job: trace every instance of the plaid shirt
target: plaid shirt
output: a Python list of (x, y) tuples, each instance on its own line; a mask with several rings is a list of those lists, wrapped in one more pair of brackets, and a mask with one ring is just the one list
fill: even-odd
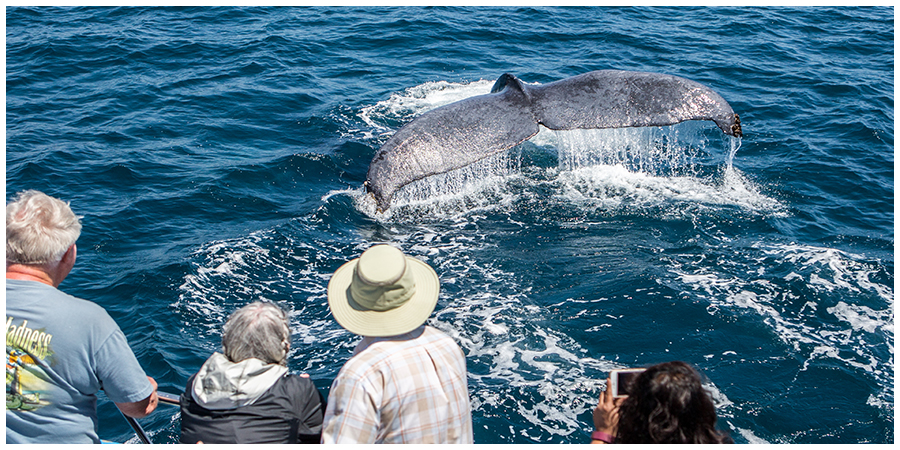
[(458, 345), (449, 337), (435, 328), (422, 326), (411, 332), (398, 336), (382, 338), (365, 337), (356, 348), (353, 355), (342, 368), (332, 385), (327, 404), (322, 435), (322, 443), (473, 443), (473, 432), (467, 388), (467, 377), (465, 357)]

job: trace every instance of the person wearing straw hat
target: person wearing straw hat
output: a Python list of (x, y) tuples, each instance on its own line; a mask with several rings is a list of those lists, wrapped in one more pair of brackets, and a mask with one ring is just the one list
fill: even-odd
[(330, 279), (327, 293), (330, 310), (340, 326), (363, 338), (332, 384), (325, 413), (322, 443), (473, 443), (473, 432), (467, 386), (467, 375), (464, 353), (452, 338), (425, 323), (435, 307), (440, 287), (438, 276), (429, 265), (389, 245), (381, 244), (369, 248), (360, 257), (341, 266)]

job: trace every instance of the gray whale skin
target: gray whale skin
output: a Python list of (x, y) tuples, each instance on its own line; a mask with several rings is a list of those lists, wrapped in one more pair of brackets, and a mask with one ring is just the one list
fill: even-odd
[(407, 184), (423, 178), (457, 169), (517, 145), (537, 134), (541, 125), (552, 130), (663, 126), (690, 120), (712, 120), (725, 134), (742, 137), (740, 118), (721, 96), (706, 86), (688, 79), (664, 74), (601, 69), (543, 85), (526, 85), (508, 72), (497, 80), (489, 94), (472, 97), (428, 111), (402, 127), (386, 141), (376, 154), (370, 164), (365, 184), (367, 191), (373, 195), (379, 212), (387, 210), (395, 192)]

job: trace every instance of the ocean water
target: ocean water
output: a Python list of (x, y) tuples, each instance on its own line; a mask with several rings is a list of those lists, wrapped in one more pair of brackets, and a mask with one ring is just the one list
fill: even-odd
[[(324, 291), (332, 271), (376, 242), (388, 242), (432, 265), (442, 280), (441, 296), (429, 323), (456, 338), (466, 355), (476, 443), (586, 443), (592, 408), (610, 370), (681, 359), (701, 369), (718, 406), (719, 424), (739, 443), (890, 443), (894, 442), (894, 10), (889, 7), (843, 8), (300, 8), (6, 7), (6, 199), (23, 189), (38, 189), (67, 200), (84, 219), (77, 266), (60, 288), (104, 306), (124, 330), (140, 362), (164, 391), (177, 392), (219, 344), (220, 325), (231, 312), (252, 301), (271, 300), (290, 310), (293, 333), (290, 370), (309, 373), (323, 394), (358, 340), (333, 322)], [(496, 77), (509, 71), (528, 83), (546, 83), (600, 68), (660, 72), (697, 80), (721, 94), (742, 118), (744, 138), (723, 136), (710, 121), (658, 128), (560, 132), (545, 131), (508, 152), (463, 170), (409, 186), (387, 212), (378, 214), (362, 186), (372, 156), (396, 129), (429, 109), (488, 91)], [(178, 441), (178, 409), (162, 406), (142, 423), (156, 443)], [(101, 438), (134, 442), (133, 434), (112, 403), (101, 396)]]

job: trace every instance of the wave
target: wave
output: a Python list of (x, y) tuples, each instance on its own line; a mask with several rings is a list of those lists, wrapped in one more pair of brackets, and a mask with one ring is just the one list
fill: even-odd
[(748, 315), (758, 317), (785, 346), (802, 361), (800, 372), (808, 370), (811, 366), (832, 361), (851, 371), (860, 371), (877, 380), (881, 390), (867, 401), (872, 406), (893, 410), (893, 305), (893, 292), (884, 265), (861, 256), (834, 249), (796, 244), (756, 243), (750, 249), (732, 250), (730, 255), (709, 255), (717, 264), (690, 261), (692, 256), (666, 258), (671, 273), (696, 296), (708, 302), (707, 312), (715, 316)]

